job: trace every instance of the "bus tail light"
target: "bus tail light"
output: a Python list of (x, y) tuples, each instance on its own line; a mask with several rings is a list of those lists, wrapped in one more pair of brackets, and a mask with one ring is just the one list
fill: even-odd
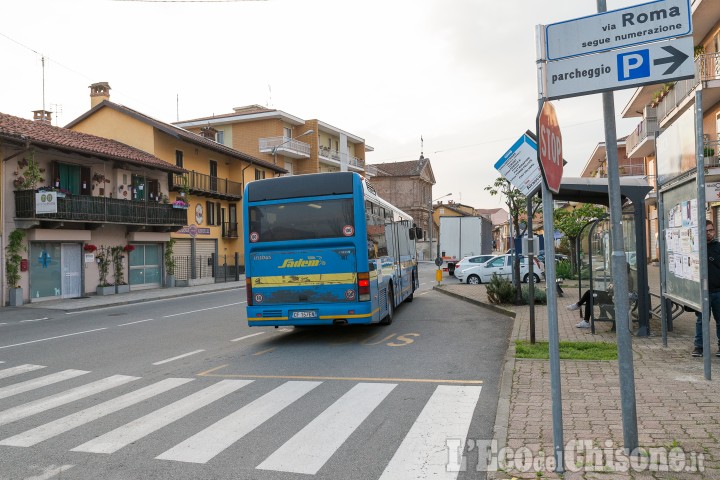
[(248, 306), (252, 306), (253, 302), (252, 287), (252, 280), (250, 277), (246, 277), (246, 296), (247, 304)]
[(370, 289), (369, 272), (358, 272), (358, 297), (359, 301), (370, 301)]

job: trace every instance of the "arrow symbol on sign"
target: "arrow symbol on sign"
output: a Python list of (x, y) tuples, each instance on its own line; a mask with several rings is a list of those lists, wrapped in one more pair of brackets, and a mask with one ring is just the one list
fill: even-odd
[(664, 72), (664, 75), (672, 74), (676, 70), (680, 67), (685, 60), (689, 58), (689, 56), (683, 52), (671, 46), (665, 46), (661, 48), (672, 55), (668, 57), (659, 58), (654, 60), (654, 65), (659, 65), (669, 63), (673, 64)]

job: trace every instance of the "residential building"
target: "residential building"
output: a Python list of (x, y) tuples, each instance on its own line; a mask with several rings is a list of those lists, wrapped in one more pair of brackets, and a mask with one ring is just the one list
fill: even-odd
[[(168, 175), (183, 175), (185, 170), (150, 153), (114, 140), (52, 126), (50, 112), (37, 110), (34, 121), (0, 113), (1, 207), (3, 237), (0, 251), (5, 251), (10, 233), (18, 230), (24, 233), (23, 244), (25, 251), (20, 267), (20, 283), (25, 301), (78, 297), (96, 290), (102, 283), (129, 284), (137, 288), (161, 286), (163, 276), (162, 256), (164, 243), (186, 223), (186, 212), (162, 201), (169, 196)], [(119, 263), (112, 268), (104, 283), (97, 261), (106, 252), (105, 248), (115, 247)], [(6, 304), (8, 286), (4, 267), (0, 303)]]
[(278, 166), (291, 174), (302, 174), (341, 171), (352, 171), (360, 173), (365, 172), (365, 153), (372, 150), (361, 137), (316, 119), (307, 120), (285, 112), (256, 105), (235, 107), (232, 113), (211, 116), (176, 122), (175, 125), (196, 133), (206, 132), (221, 144)]
[[(171, 235), (176, 239), (174, 250), (177, 260), (176, 276), (181, 285), (214, 282), (218, 266), (238, 263), (235, 267), (240, 269), (244, 267), (242, 234), (241, 201), (245, 184), (250, 181), (287, 173), (286, 169), (275, 164), (252, 156), (217, 142), (217, 133), (207, 128), (198, 134), (155, 119), (130, 108), (110, 101), (110, 86), (105, 82), (90, 85), (91, 109), (67, 125), (69, 129), (113, 139), (134, 146), (184, 170), (169, 176), (168, 182), (170, 201), (183, 201), (189, 204), (183, 228)], [(143, 179), (134, 177), (128, 181), (134, 192), (152, 190), (152, 186), (143, 184)]]
[[(621, 174), (644, 176), (656, 190), (658, 176), (672, 176), (679, 172), (674, 172), (669, 157), (679, 159), (680, 171), (692, 170), (697, 164), (694, 118), (695, 93), (702, 91), (702, 102), (705, 161), (709, 179), (718, 178), (720, 165), (718, 161), (720, 124), (720, 3), (716, 0), (691, 0), (693, 35), (695, 45), (695, 78), (663, 84), (649, 85), (637, 88), (622, 112), (623, 118), (641, 118), (636, 127), (618, 146), (624, 154), (620, 155)], [(659, 259), (657, 194), (654, 189), (646, 198), (646, 231), (648, 260)], [(583, 174), (591, 172), (590, 163), (604, 157), (604, 144), (599, 144)], [(720, 202), (710, 202), (708, 216), (720, 221)], [(665, 145), (666, 151), (658, 157), (656, 150), (658, 144)], [(629, 160), (624, 166), (623, 158)]]
[[(368, 165), (367, 171), (372, 175), (371, 183), (376, 190), (379, 196), (412, 216), (416, 225), (424, 230), (423, 239), (416, 243), (418, 251), (418, 259), (430, 260), (436, 256), (434, 247), (439, 237), (437, 223), (430, 225), (430, 214), (432, 207), (432, 186), (436, 183), (430, 160), (422, 155), (416, 160)], [(433, 228), (432, 235), (428, 235), (430, 228)]]

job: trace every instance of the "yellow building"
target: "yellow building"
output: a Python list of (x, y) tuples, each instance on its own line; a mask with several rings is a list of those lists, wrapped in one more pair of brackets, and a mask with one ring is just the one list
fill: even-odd
[[(172, 236), (176, 241), (174, 251), (177, 261), (176, 274), (178, 281), (192, 284), (213, 282), (218, 265), (234, 265), (237, 257), (241, 268), (244, 264), (242, 235), (241, 202), (244, 186), (249, 181), (284, 174), (287, 170), (270, 162), (252, 156), (217, 142), (207, 130), (197, 134), (155, 119), (129, 108), (110, 101), (110, 86), (104, 82), (91, 85), (91, 110), (66, 125), (69, 129), (116, 140), (149, 153), (188, 172), (179, 174), (173, 174), (168, 177), (169, 201), (188, 204), (186, 225)], [(152, 185), (146, 184), (143, 178), (133, 176), (131, 180), (132, 195), (150, 195), (154, 193)]]
[(306, 120), (279, 110), (266, 108), (259, 105), (235, 107), (231, 113), (176, 122), (175, 125), (197, 133), (205, 131), (220, 143), (283, 168), (291, 174), (301, 174), (340, 171), (354, 171), (362, 174), (365, 170), (365, 153), (372, 151), (363, 138), (316, 119)]

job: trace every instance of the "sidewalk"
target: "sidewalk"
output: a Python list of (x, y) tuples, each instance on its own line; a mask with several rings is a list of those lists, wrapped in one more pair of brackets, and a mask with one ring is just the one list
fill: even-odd
[(215, 283), (185, 287), (163, 288), (158, 288), (132, 291), (128, 293), (109, 295), (105, 296), (95, 295), (79, 298), (43, 301), (27, 304), (20, 307), (2, 307), (5, 311), (30, 308), (61, 310), (67, 312), (74, 312), (99, 308), (130, 304), (172, 298), (182, 297), (226, 290), (237, 289), (245, 286), (245, 278), (242, 274), (239, 281), (231, 281), (224, 283)]
[[(518, 453), (519, 448), (541, 465), (542, 478), (589, 479), (720, 478), (720, 362), (715, 356), (715, 342), (712, 338), (712, 382), (704, 379), (703, 358), (692, 358), (695, 318), (693, 313), (683, 313), (674, 323), (674, 331), (668, 333), (668, 348), (662, 346), (660, 321), (652, 320), (650, 337), (632, 337), (638, 445), (644, 448), (662, 447), (665, 452), (679, 446), (685, 464), (676, 464), (688, 468), (694, 458), (703, 457), (704, 472), (690, 473), (690, 469), (676, 472), (678, 467), (671, 465), (671, 471), (650, 471), (649, 457), (639, 457), (639, 462), (622, 465), (623, 429), (618, 361), (560, 360), (563, 444), (582, 449), (577, 442), (588, 441), (587, 448), (595, 448), (595, 456), (585, 457), (566, 448), (566, 472), (562, 477), (546, 466), (553, 456), (553, 423), (549, 360), (515, 359), (515, 340), (529, 340), (529, 306), (503, 306), (510, 322), (514, 313), (514, 326), (503, 374), (495, 431), (498, 448), (508, 447), (504, 453)], [(596, 335), (574, 326), (580, 319), (579, 311), (568, 311), (565, 306), (578, 300), (578, 289), (565, 288), (564, 297), (558, 299), (558, 326), (560, 341), (617, 343), (609, 322), (596, 323)], [(464, 285), (447, 276), (444, 284), (434, 287), (438, 291), (482, 305), (488, 303), (484, 285)], [(515, 468), (488, 474), (489, 479), (520, 479), (539, 478), (534, 467), (527, 470)], [(541, 304), (535, 308), (536, 341), (548, 341), (547, 308)], [(649, 270), (650, 292), (659, 293), (659, 268), (650, 266)]]

